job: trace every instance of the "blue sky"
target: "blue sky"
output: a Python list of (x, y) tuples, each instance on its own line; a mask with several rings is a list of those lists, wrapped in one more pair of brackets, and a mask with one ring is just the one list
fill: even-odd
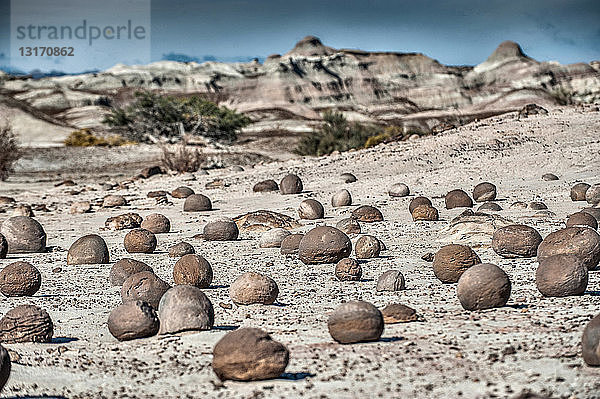
[[(151, 0), (151, 60), (159, 60), (167, 53), (178, 53), (200, 58), (209, 55), (224, 60), (240, 57), (264, 57), (270, 54), (287, 52), (299, 39), (309, 34), (320, 37), (325, 44), (334, 47), (384, 51), (421, 52), (446, 64), (461, 65), (473, 65), (484, 61), (501, 41), (510, 40), (520, 43), (527, 54), (539, 60), (555, 60), (562, 63), (585, 62), (600, 59), (600, 0), (529, 0), (525, 1), (499, 0), (475, 1), (458, 0), (442, 1), (438, 0), (406, 1), (378, 0), (371, 1), (309, 0), (290, 2), (263, 0), (219, 0), (215, 1)], [(5, 64), (9, 52), (9, 0), (0, 0), (0, 65)], [(115, 63), (121, 61), (107, 54), (106, 63)]]

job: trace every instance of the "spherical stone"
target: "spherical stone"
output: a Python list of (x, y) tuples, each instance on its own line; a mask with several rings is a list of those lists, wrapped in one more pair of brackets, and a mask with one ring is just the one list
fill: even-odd
[(34, 217), (34, 213), (30, 205), (20, 204), (18, 205), (17, 205), (13, 211), (12, 216), (19, 216)]
[(436, 277), (444, 283), (456, 283), (464, 272), (470, 267), (481, 262), (477, 254), (468, 246), (455, 244), (451, 244), (443, 247), (435, 254), (433, 264), (433, 270)]
[(456, 189), (447, 193), (445, 197), (445, 203), (446, 209), (451, 209), (459, 207), (473, 207), (473, 202), (466, 192), (460, 189)]
[(381, 212), (376, 208), (372, 206), (364, 205), (352, 211), (352, 217), (359, 221), (365, 222), (367, 223), (383, 221), (383, 216)]
[(402, 183), (394, 183), (388, 190), (388, 194), (392, 197), (404, 197), (409, 195), (410, 193), (409, 187), (406, 184)]
[(542, 180), (547, 181), (554, 181), (559, 180), (558, 176), (554, 175), (556, 174), (549, 173), (545, 173), (547, 174), (542, 175)]
[(496, 186), (493, 184), (488, 182), (484, 182), (476, 185), (473, 190), (473, 199), (477, 202), (481, 202), (492, 201), (496, 199), (497, 191)]
[(11, 360), (8, 352), (5, 348), (0, 345), (0, 392), (7, 382), (9, 378), (11, 370)]
[(190, 196), (195, 194), (194, 190), (190, 188), (185, 186), (182, 186), (175, 189), (170, 193), (172, 197), (180, 199), (187, 198)]
[(81, 214), (90, 212), (92, 209), (92, 207), (89, 201), (79, 201), (72, 203), (70, 207), (70, 213), (73, 214)]
[(359, 225), (358, 221), (353, 218), (346, 218), (341, 220), (336, 224), (336, 228), (337, 228), (344, 233), (348, 235), (353, 234), (360, 234), (361, 230), (360, 223)]
[(8, 265), (0, 271), (0, 292), (7, 297), (32, 296), (38, 291), (41, 285), (41, 275), (38, 269), (32, 265), (26, 262), (17, 262)]
[(345, 189), (343, 189), (337, 192), (332, 196), (331, 203), (333, 207), (337, 207), (350, 206), (352, 203), (352, 199), (351, 195), (349, 191)]
[(513, 258), (522, 257), (527, 258), (536, 256), (538, 247), (542, 241), (542, 237), (534, 228), (524, 225), (515, 224), (499, 228), (494, 233), (492, 239), (492, 248), (497, 254), (505, 258)]
[(301, 220), (302, 219), (312, 220), (321, 219), (324, 217), (324, 209), (322, 205), (319, 201), (312, 199), (306, 199), (301, 202), (298, 209), (298, 214)]
[(582, 356), (585, 363), (589, 366), (600, 366), (600, 315), (597, 315), (588, 323), (584, 329), (582, 337)]
[(507, 303), (511, 293), (511, 283), (508, 276), (502, 269), (495, 265), (487, 263), (480, 263), (469, 268), (460, 276), (457, 287), (457, 296), (463, 308), (470, 311), (487, 309), (501, 307)]
[(571, 189), (570, 193), (570, 197), (572, 201), (585, 201), (586, 199), (586, 194), (587, 190), (591, 187), (589, 184), (585, 183), (576, 183)]
[(380, 243), (378, 239), (371, 235), (364, 235), (357, 240), (355, 247), (355, 254), (358, 259), (364, 259), (375, 258), (379, 256), (381, 249)]
[(264, 331), (256, 328), (240, 328), (226, 334), (214, 347), (212, 366), (213, 370), (220, 380), (250, 381), (263, 380), (279, 377), (285, 370), (289, 361), (289, 353), (286, 347), (280, 343), (275, 341)]
[(383, 309), (381, 311), (383, 318), (385, 324), (389, 324), (404, 323), (418, 320), (418, 317), (415, 309), (401, 304), (394, 303), (388, 305)]
[(548, 209), (546, 205), (542, 202), (537, 201), (533, 201), (531, 202), (530, 202), (528, 207), (533, 210), (543, 210)]
[(281, 247), (282, 241), (291, 234), (288, 230), (281, 228), (276, 228), (265, 231), (261, 236), (259, 242), (259, 248), (277, 248)]
[(502, 211), (502, 207), (499, 205), (493, 202), (486, 202), (484, 203), (478, 207), (477, 211)]
[(157, 334), (159, 327), (159, 320), (154, 309), (146, 302), (139, 300), (125, 303), (112, 310), (108, 319), (108, 329), (113, 336), (120, 341), (132, 340), (133, 339), (149, 337)]
[(590, 186), (586, 192), (585, 197), (586, 201), (590, 204), (595, 205), (599, 203), (600, 203), (600, 184), (595, 184), (591, 186)]
[(211, 265), (206, 259), (199, 255), (193, 254), (188, 254), (179, 259), (174, 266), (173, 273), (173, 278), (176, 285), (191, 285), (200, 288), (208, 288), (212, 282), (213, 276), (213, 271)]
[(351, 173), (342, 173), (340, 176), (340, 181), (343, 183), (353, 183), (357, 181), (357, 179), (355, 175)]
[(174, 245), (169, 248), (169, 257), (174, 258), (179, 258), (185, 256), (183, 255), (191, 254), (195, 254), (195, 251), (194, 247), (190, 244), (186, 242), (181, 242), (179, 243)]
[(158, 317), (160, 320), (160, 327), (159, 334), (172, 334), (185, 331), (199, 331), (212, 329), (214, 322), (214, 311), (212, 303), (204, 293), (197, 287), (189, 285), (178, 285), (168, 290), (161, 299), (158, 310)]
[(588, 270), (581, 260), (576, 256), (569, 254), (561, 254), (552, 256), (546, 257), (541, 261), (536, 271), (536, 286), (542, 295), (550, 297), (563, 297), (580, 295), (584, 293), (588, 283)]
[(413, 199), (412, 199), (409, 205), (409, 213), (410, 211), (411, 215), (415, 208), (421, 205), (424, 205), (433, 206), (431, 200), (426, 197), (420, 196)]
[(379, 340), (383, 332), (384, 326), (383, 317), (380, 311), (373, 304), (363, 301), (351, 301), (342, 304), (335, 309), (328, 320), (328, 326), (329, 332), (333, 339), (338, 342), (344, 344)]
[(208, 211), (212, 210), (212, 204), (210, 200), (207, 196), (200, 194), (192, 194), (185, 199), (184, 205), (184, 209), (183, 207), (184, 212), (195, 212)]
[(156, 248), (157, 244), (157, 240), (155, 235), (151, 232), (147, 230), (143, 229), (134, 229), (127, 233), (124, 239), (124, 246), (127, 252), (132, 253), (152, 253)]
[(210, 221), (204, 226), (203, 233), (203, 239), (210, 241), (233, 241), (238, 238), (239, 232), (237, 225), (232, 219), (228, 218), (218, 218)]
[(388, 270), (381, 275), (378, 280), (376, 288), (376, 291), (380, 292), (385, 291), (399, 291), (405, 289), (405, 280), (403, 274), (398, 270)]
[(593, 229), (586, 227), (569, 227), (549, 234), (538, 247), (537, 256), (540, 263), (546, 258), (554, 255), (563, 254), (569, 254), (574, 255), (581, 260), (588, 270), (595, 270), (600, 260), (600, 235)]
[(283, 255), (293, 255), (297, 254), (300, 242), (304, 236), (304, 234), (290, 234), (285, 237), (281, 242), (280, 249), (280, 253)]
[(584, 212), (576, 212), (568, 217), (566, 224), (567, 227), (580, 226), (587, 226), (597, 230), (598, 226), (598, 221), (591, 214)]
[(335, 263), (344, 258), (348, 257), (352, 250), (352, 245), (350, 239), (342, 232), (335, 228), (327, 226), (321, 226), (311, 229), (300, 241), (298, 254), (301, 261), (306, 264), (314, 264)]
[(169, 219), (165, 216), (161, 214), (156, 213), (148, 215), (141, 223), (141, 228), (149, 231), (155, 234), (168, 233), (170, 232), (171, 224)]
[(335, 270), (335, 274), (336, 278), (340, 281), (359, 281), (362, 276), (362, 269), (359, 263), (355, 259), (349, 258), (344, 258), (339, 261), (336, 265)]
[(233, 302), (239, 305), (262, 304), (271, 304), (275, 302), (279, 293), (278, 287), (275, 281), (270, 277), (254, 272), (247, 272), (238, 277), (231, 285), (229, 289), (230, 296)]
[(520, 201), (516, 201), (510, 205), (510, 209), (525, 209), (528, 207), (527, 203)]
[(71, 246), (68, 251), (67, 258), (67, 264), (70, 265), (97, 264), (105, 264), (109, 263), (109, 251), (104, 239), (98, 235), (94, 234), (90, 234), (77, 239)]
[(123, 206), (127, 205), (127, 202), (125, 198), (121, 195), (109, 195), (105, 197), (104, 197), (102, 207), (107, 208)]
[(301, 179), (297, 175), (291, 174), (287, 174), (281, 181), (279, 186), (281, 194), (296, 194), (301, 193), (303, 189), (303, 185)]
[(33, 305), (20, 305), (8, 311), (0, 321), (0, 342), (7, 344), (30, 342), (39, 343), (46, 343), (51, 341), (53, 334), (53, 323), (47, 312), (43, 309)]
[(589, 214), (593, 216), (598, 222), (600, 225), (600, 208), (593, 207), (587, 207), (589, 208), (585, 208), (580, 212), (584, 212)]
[(170, 287), (171, 286), (161, 279), (152, 272), (148, 271), (143, 271), (132, 275), (125, 280), (121, 289), (121, 295), (123, 303), (140, 300), (146, 302), (155, 309), (157, 309), (161, 298)]
[(8, 253), (8, 243), (4, 235), (0, 234), (0, 259), (5, 259)]
[(0, 232), (5, 238), (8, 243), (8, 253), (31, 253), (44, 252), (46, 248), (46, 234), (41, 224), (34, 219), (22, 216), (8, 218), (2, 225)]
[(439, 220), (439, 214), (437, 209), (431, 206), (427, 205), (420, 205), (413, 209), (412, 215), (413, 221), (435, 221)]
[(266, 180), (256, 183), (253, 187), (253, 191), (256, 192), (267, 192), (278, 191), (279, 187), (277, 183), (273, 180), (269, 179), (270, 180)]
[(143, 262), (128, 258), (123, 258), (115, 263), (112, 267), (109, 276), (109, 281), (112, 286), (122, 286), (125, 280), (131, 276), (137, 273), (145, 271), (153, 273), (153, 269), (145, 263)]

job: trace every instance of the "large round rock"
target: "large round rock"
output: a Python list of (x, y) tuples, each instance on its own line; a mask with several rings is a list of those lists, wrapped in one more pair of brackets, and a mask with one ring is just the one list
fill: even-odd
[(352, 217), (359, 221), (369, 223), (383, 221), (383, 216), (380, 210), (372, 206), (367, 205), (363, 205), (356, 209), (352, 213)]
[(475, 186), (473, 190), (473, 199), (477, 202), (481, 202), (492, 201), (496, 199), (496, 187), (494, 184), (487, 182), (483, 182)]
[(600, 184), (594, 184), (587, 189), (585, 196), (586, 201), (591, 204), (595, 205), (600, 203)]
[(598, 222), (595, 217), (588, 213), (584, 212), (576, 212), (568, 217), (566, 224), (567, 227), (580, 226), (587, 226), (597, 230), (598, 227)]
[(155, 234), (168, 233), (170, 232), (171, 226), (170, 220), (165, 216), (161, 214), (156, 213), (148, 215), (142, 222), (141, 225), (141, 229), (145, 229)]
[(581, 260), (588, 270), (595, 270), (600, 260), (600, 236), (595, 230), (585, 227), (569, 227), (549, 234), (538, 247), (537, 256), (540, 263), (546, 258), (554, 255), (563, 254), (575, 255)]
[(580, 295), (584, 293), (588, 283), (588, 270), (579, 257), (572, 255), (559, 254), (559, 255), (550, 256), (543, 259), (540, 263), (536, 271), (536, 285), (538, 289), (544, 296), (553, 297), (563, 297)]
[(254, 272), (247, 272), (238, 277), (231, 285), (229, 289), (230, 296), (233, 302), (239, 305), (262, 304), (271, 304), (275, 302), (279, 293), (278, 287), (275, 281), (270, 277)]
[(293, 255), (297, 254), (299, 249), (299, 245), (301, 241), (305, 234), (290, 234), (285, 237), (281, 242), (280, 249), (280, 253), (283, 255)]
[(343, 189), (337, 192), (332, 196), (331, 203), (333, 207), (337, 207), (350, 206), (352, 203), (352, 197), (349, 191), (345, 189)]
[(405, 289), (405, 279), (401, 271), (397, 270), (388, 270), (381, 275), (378, 280), (376, 287), (376, 291), (380, 292), (387, 291), (399, 291)]
[(306, 264), (316, 264), (335, 263), (344, 258), (348, 257), (352, 250), (352, 245), (350, 240), (347, 235), (335, 228), (327, 226), (321, 226), (312, 229), (300, 241), (298, 254), (301, 261)]
[(213, 271), (209, 262), (202, 256), (195, 254), (188, 254), (179, 259), (174, 266), (173, 271), (173, 278), (176, 285), (191, 285), (200, 288), (208, 288), (212, 282), (213, 276)]
[(41, 285), (41, 275), (38, 269), (29, 263), (20, 261), (9, 265), (0, 271), (0, 292), (7, 297), (32, 296), (38, 291)]
[(445, 203), (446, 209), (451, 209), (461, 207), (469, 207), (469, 208), (473, 206), (473, 202), (472, 200), (465, 191), (459, 189), (455, 189), (447, 193), (445, 197)]
[(359, 263), (355, 259), (349, 258), (344, 258), (339, 261), (336, 265), (335, 270), (335, 274), (336, 278), (340, 281), (359, 281), (362, 275), (362, 269)]
[(273, 180), (268, 179), (270, 180), (266, 180), (256, 183), (253, 187), (253, 191), (256, 192), (270, 192), (279, 190), (279, 187), (277, 183)]
[(109, 281), (112, 286), (122, 286), (125, 280), (131, 276), (137, 273), (145, 271), (149, 272), (153, 272), (153, 269), (145, 263), (143, 262), (128, 258), (123, 258), (115, 263), (112, 267), (109, 276)]
[(106, 243), (104, 239), (98, 235), (94, 234), (90, 234), (82, 237), (75, 241), (68, 250), (67, 259), (67, 264), (72, 265), (95, 264), (105, 264), (109, 263), (109, 251)]
[(375, 237), (371, 235), (364, 235), (358, 239), (355, 245), (355, 254), (358, 259), (364, 259), (375, 258), (379, 256), (381, 249), (380, 241)]
[(331, 315), (328, 320), (328, 326), (329, 332), (333, 339), (340, 343), (345, 344), (369, 341), (377, 341), (381, 337), (384, 327), (383, 317), (380, 311), (373, 304), (363, 301), (351, 301), (338, 306)]
[(185, 199), (184, 205), (184, 209), (183, 207), (184, 212), (195, 212), (208, 211), (212, 210), (212, 205), (211, 201), (207, 196), (200, 194), (192, 194)]
[(409, 212), (412, 214), (415, 208), (422, 205), (433, 206), (431, 200), (428, 198), (423, 196), (419, 196), (414, 198), (413, 198), (409, 204)]
[(147, 230), (143, 229), (134, 229), (127, 233), (124, 239), (124, 246), (127, 252), (132, 253), (152, 253), (156, 248), (157, 244), (157, 240), (155, 234)]
[(590, 185), (586, 183), (576, 183), (571, 189), (570, 193), (570, 197), (572, 201), (585, 201), (586, 199), (586, 193), (587, 191), (590, 187)]
[(480, 310), (501, 307), (505, 305), (510, 297), (511, 291), (511, 283), (508, 276), (502, 269), (495, 265), (487, 263), (481, 263), (471, 267), (464, 272), (459, 279), (457, 286), (457, 296), (463, 308), (470, 311)]
[(195, 194), (194, 190), (190, 188), (185, 186), (182, 186), (175, 189), (171, 192), (172, 197), (182, 199), (182, 198), (186, 198), (194, 194)]
[(53, 334), (53, 323), (47, 312), (43, 309), (33, 305), (20, 305), (8, 311), (0, 321), (0, 342), (8, 344), (29, 342), (40, 343), (46, 343), (51, 341)]
[(161, 298), (166, 291), (171, 287), (168, 284), (153, 273), (148, 271), (144, 271), (132, 275), (125, 280), (121, 289), (121, 295), (123, 303), (140, 300), (146, 302), (155, 309), (157, 309)]
[(600, 313), (588, 323), (584, 329), (582, 337), (582, 354), (584, 362), (589, 366), (600, 366)]
[(494, 233), (492, 239), (492, 248), (497, 254), (505, 258), (516, 258), (520, 257), (527, 258), (536, 256), (538, 247), (542, 241), (542, 237), (536, 229), (525, 225), (519, 225), (515, 224), (499, 228)]
[(409, 187), (406, 184), (402, 183), (394, 183), (393, 185), (389, 187), (388, 192), (388, 194), (392, 197), (405, 197), (409, 195), (410, 193)]
[(284, 372), (289, 360), (289, 353), (286, 347), (280, 343), (275, 341), (264, 331), (256, 328), (240, 328), (227, 334), (214, 346), (212, 366), (215, 373), (221, 380), (251, 381), (277, 378)]
[(114, 309), (110, 314), (108, 320), (108, 329), (113, 336), (120, 341), (132, 340), (133, 339), (149, 337), (154, 335), (158, 332), (159, 326), (159, 320), (154, 309), (146, 302), (139, 300), (125, 303)]
[(437, 278), (444, 283), (456, 283), (464, 272), (470, 267), (481, 262), (479, 257), (469, 246), (455, 244), (451, 244), (443, 247), (435, 254), (433, 264), (434, 273)]
[(344, 233), (348, 235), (351, 234), (360, 234), (361, 232), (361, 227), (358, 221), (351, 217), (350, 218), (346, 218), (341, 220), (336, 224), (336, 228), (337, 228)]
[(321, 219), (324, 217), (324, 210), (323, 206), (319, 201), (312, 199), (306, 199), (301, 202), (298, 209), (298, 214), (300, 219), (312, 220)]
[(302, 192), (303, 188), (303, 184), (301, 180), (297, 175), (293, 174), (287, 174), (281, 181), (279, 186), (281, 194), (297, 194)]
[(169, 248), (168, 253), (170, 258), (179, 258), (185, 255), (190, 254), (195, 254), (195, 250), (193, 246), (190, 244), (186, 242), (181, 242), (174, 245)]
[(160, 320), (160, 327), (159, 334), (172, 334), (185, 331), (194, 331), (209, 330), (213, 327), (214, 321), (214, 311), (212, 303), (208, 298), (199, 288), (188, 285), (178, 285), (168, 290), (161, 299), (158, 310), (158, 316)]
[(277, 248), (281, 247), (283, 240), (292, 234), (287, 230), (282, 228), (274, 228), (264, 232), (261, 236), (259, 240), (259, 248)]
[(239, 230), (236, 223), (232, 219), (228, 218), (218, 218), (210, 221), (204, 226), (203, 233), (203, 239), (210, 241), (233, 241), (237, 239), (239, 234)]
[(439, 219), (439, 215), (438, 210), (434, 207), (427, 205), (420, 205), (413, 209), (412, 215), (413, 221), (436, 221)]
[(16, 216), (8, 219), (3, 223), (0, 232), (5, 238), (8, 243), (8, 253), (33, 253), (44, 252), (46, 248), (46, 234), (41, 224), (32, 218), (24, 216)]

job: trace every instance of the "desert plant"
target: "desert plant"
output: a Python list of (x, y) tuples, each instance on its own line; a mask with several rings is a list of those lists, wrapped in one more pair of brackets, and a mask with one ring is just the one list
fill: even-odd
[(88, 129), (84, 128), (73, 132), (62, 142), (67, 146), (76, 147), (102, 146), (111, 147), (131, 144), (135, 144), (134, 142), (126, 140), (121, 135), (115, 135), (104, 137), (99, 137), (95, 135)]
[(10, 173), (14, 172), (14, 165), (17, 160), (19, 160), (22, 154), (17, 141), (16, 135), (9, 124), (7, 123), (0, 125), (0, 180), (6, 181)]
[(301, 139), (295, 150), (299, 155), (321, 155), (328, 154), (334, 151), (346, 151), (350, 149), (362, 148), (368, 138), (378, 133), (378, 128), (374, 126), (361, 124), (356, 122), (352, 123), (345, 118), (342, 113), (328, 111), (323, 114), (324, 123), (320, 127)]
[(105, 118), (104, 123), (127, 138), (139, 142), (158, 142), (165, 139), (172, 141), (178, 141), (182, 139), (182, 132), (192, 135), (198, 135), (220, 141), (230, 142), (236, 139), (238, 131), (252, 121), (246, 116), (228, 108), (219, 106), (215, 103), (197, 96), (185, 97), (162, 96), (148, 91), (136, 92), (134, 102), (125, 108), (113, 108), (112, 112)]
[(163, 166), (169, 170), (181, 173), (198, 171), (204, 162), (206, 158), (203, 152), (196, 148), (192, 149), (189, 148), (187, 138), (184, 138), (176, 147), (173, 151), (168, 148), (166, 144), (163, 143), (159, 144), (162, 152), (162, 159), (161, 159)]

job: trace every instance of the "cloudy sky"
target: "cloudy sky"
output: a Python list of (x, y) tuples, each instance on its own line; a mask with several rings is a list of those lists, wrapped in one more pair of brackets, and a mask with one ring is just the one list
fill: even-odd
[[(201, 59), (209, 55), (221, 60), (227, 60), (238, 57), (264, 57), (270, 54), (287, 52), (299, 39), (310, 34), (321, 38), (325, 44), (334, 47), (384, 51), (421, 52), (446, 64), (461, 65), (473, 65), (484, 61), (501, 41), (510, 40), (518, 42), (529, 56), (539, 60), (555, 60), (562, 63), (587, 62), (600, 58), (600, 0), (476, 0), (422, 0), (418, 1), (388, 0), (359, 1), (337, 0), (305, 0), (297, 2), (262, 0), (219, 0), (215, 1), (151, 0), (151, 60), (158, 60), (170, 53), (183, 54)], [(0, 0), (0, 65), (5, 64), (10, 52), (10, 0)], [(99, 68), (122, 61), (108, 54), (105, 59), (96, 63)], [(84, 68), (90, 66), (82, 64), (73, 66)]]

